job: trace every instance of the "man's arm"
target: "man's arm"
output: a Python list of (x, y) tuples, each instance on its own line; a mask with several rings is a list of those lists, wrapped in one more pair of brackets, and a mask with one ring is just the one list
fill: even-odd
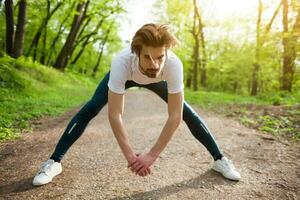
[[(135, 153), (131, 146), (130, 146), (126, 130), (123, 123), (122, 117), (124, 110), (124, 95), (115, 93), (110, 90), (108, 92), (108, 109), (109, 121), (116, 139), (125, 157), (128, 162), (128, 167), (132, 165), (132, 163), (136, 162), (137, 159), (139, 154), (135, 154)], [(146, 169), (142, 171), (144, 172), (139, 173), (140, 176), (145, 176), (151, 173), (151, 170), (147, 167), (144, 168)], [(138, 168), (139, 169), (144, 167), (144, 165), (139, 165)]]
[[(153, 147), (151, 149), (149, 153), (138, 156), (138, 158), (131, 166), (132, 171), (134, 171), (140, 175), (141, 174), (145, 172), (147, 166), (148, 169), (151, 166), (158, 156), (164, 149), (168, 143), (171, 139), (175, 131), (179, 125), (182, 119), (183, 107), (183, 92), (179, 92), (181, 93), (169, 94), (168, 95), (168, 119), (157, 141)], [(138, 167), (142, 165), (144, 165), (144, 167), (140, 169)]]
[(168, 118), (166, 123), (157, 141), (150, 151), (151, 154), (156, 155), (158, 156), (163, 150), (171, 139), (175, 131), (179, 125), (182, 119), (183, 111), (183, 94), (181, 91), (180, 93), (170, 94), (168, 94)]
[(126, 130), (125, 130), (123, 122), (122, 117), (124, 110), (124, 94), (119, 94), (115, 93), (110, 90), (108, 92), (108, 113), (109, 121), (115, 137), (124, 155), (128, 162), (134, 158), (135, 154), (131, 146), (130, 146)]

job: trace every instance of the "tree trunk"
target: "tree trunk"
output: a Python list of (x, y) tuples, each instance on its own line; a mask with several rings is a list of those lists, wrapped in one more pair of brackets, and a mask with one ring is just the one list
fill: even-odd
[[(53, 40), (49, 49), (49, 52), (47, 57), (48, 57), (46, 64), (48, 67), (51, 61), (52, 55), (55, 51), (55, 47), (58, 40), (61, 35), (65, 30), (66, 25), (65, 27), (64, 25), (72, 12), (76, 2), (74, 1), (70, 8), (69, 12), (68, 12), (60, 25), (58, 29), (60, 31), (58, 31), (56, 36)], [(52, 63), (51, 64), (52, 66)]]
[(201, 83), (202, 87), (206, 87), (207, 78), (206, 67), (207, 60), (206, 45), (204, 35), (203, 28), (203, 24), (201, 18), (200, 19), (201, 23), (200, 27), (201, 27), (200, 31), (201, 45), (202, 54), (201, 65)]
[(193, 50), (193, 90), (196, 91), (198, 90), (198, 76), (199, 60), (200, 62), (199, 55), (199, 48), (200, 44), (199, 38), (200, 30), (197, 29), (197, 8), (196, 0), (193, 0), (194, 9), (194, 13), (193, 28), (192, 32), (195, 42)]
[(261, 0), (259, 0), (258, 12), (258, 16), (256, 26), (256, 45), (255, 60), (253, 66), (252, 78), (252, 82), (251, 95), (253, 96), (257, 95), (258, 85), (258, 75), (260, 68), (259, 60), (260, 60), (261, 43), (261, 18), (263, 9), (263, 5)]
[(299, 8), (295, 23), (291, 32), (292, 33), (289, 33), (288, 26), (288, 4), (287, 0), (283, 0), (283, 21), (282, 19), (283, 27), (283, 37), (282, 41), (283, 47), (283, 68), (282, 72), (281, 89), (282, 90), (291, 92), (292, 91), (292, 87), (293, 79), (295, 68), (296, 50), (297, 38), (299, 37), (300, 33), (300, 10)]
[(269, 32), (274, 21), (279, 12), (280, 8), (282, 7), (283, 1), (281, 0), (279, 4), (274, 12), (272, 17), (270, 21), (267, 25), (265, 29), (265, 33), (268, 33)]
[(88, 34), (81, 37), (82, 33), (83, 35), (84, 30), (91, 20), (91, 17), (89, 16), (87, 21), (86, 22), (83, 26), (77, 38), (78, 38), (75, 42), (75, 43), (71, 51), (70, 56), (72, 59), (72, 56), (77, 46), (83, 41), (84, 41), (79, 52), (75, 57), (72, 61), (71, 63), (72, 65), (76, 63), (80, 57), (82, 53), (83, 53), (86, 46), (86, 45), (90, 43), (89, 39), (93, 36), (98, 34), (98, 31), (102, 24), (106, 18), (112, 15), (119, 10), (119, 7), (118, 7), (115, 9), (111, 10), (110, 14), (105, 16), (102, 16), (101, 20), (99, 20), (97, 25), (95, 27), (93, 31)]
[[(87, 19), (79, 32), (79, 33), (77, 37), (77, 41), (76, 39), (74, 46), (72, 50), (71, 55), (71, 57), (73, 53), (77, 46), (83, 41), (85, 41), (86, 37), (90, 37), (89, 34), (84, 36), (82, 36), (84, 31), (91, 21), (93, 16), (89, 15), (88, 14)], [(117, 7), (116, 10), (112, 10), (110, 14), (106, 16), (102, 16), (101, 20), (98, 21), (101, 21), (97, 24), (100, 24), (101, 27), (102, 22), (103, 24), (104, 19), (112, 15), (115, 11), (119, 9), (119, 7)], [(104, 5), (110, 1), (111, 0), (107, 0), (102, 4)], [(98, 28), (93, 29), (96, 30), (94, 29), (98, 30)], [(73, 60), (72, 63), (70, 64), (73, 64)]]
[(59, 54), (54, 65), (54, 67), (63, 71), (67, 65), (69, 57), (70, 54), (77, 34), (82, 23), (84, 14), (84, 10), (86, 10), (89, 3), (89, 1), (88, 1), (84, 3), (79, 3), (76, 10), (77, 12), (75, 15), (73, 20), (71, 29), (66, 41)]
[(207, 59), (206, 48), (205, 39), (203, 30), (204, 26), (202, 19), (202, 17), (200, 13), (200, 9), (195, 3), (196, 7), (196, 13), (198, 22), (198, 26), (200, 38), (201, 44), (201, 54), (202, 52), (200, 63), (201, 74), (200, 75), (201, 86), (204, 87), (206, 87), (206, 78), (207, 80), (206, 67)]
[(38, 29), (31, 43), (30, 47), (26, 53), (26, 57), (27, 55), (28, 57), (33, 49), (33, 60), (36, 60), (37, 53), (37, 49), (39, 42), (40, 37), (42, 34), (44, 29), (46, 28), (49, 21), (52, 16), (59, 8), (59, 7), (64, 4), (61, 2), (57, 3), (57, 4), (53, 10), (52, 10), (49, 15), (49, 11), (50, 1), (48, 0), (47, 5), (47, 15), (43, 20)]
[(45, 64), (46, 48), (47, 32), (47, 26), (48, 20), (50, 17), (50, 7), (51, 5), (50, 0), (47, 0), (47, 10), (46, 21), (44, 29), (43, 41), (42, 45), (43, 44), (41, 53), (40, 62), (41, 64)]
[(199, 60), (200, 60), (199, 57), (199, 42), (196, 38), (195, 40), (195, 43), (193, 57), (194, 62), (193, 69), (193, 90), (196, 91), (198, 90), (198, 76)]
[(14, 27), (13, 10), (13, 1), (11, 0), (5, 0), (5, 6), (6, 24), (6, 53), (11, 56), (13, 55), (14, 37)]
[(108, 39), (111, 29), (111, 26), (107, 31), (107, 32), (104, 39), (101, 44), (101, 51), (100, 51), (98, 56), (97, 61), (93, 69), (93, 71), (92, 76), (95, 77), (97, 72), (102, 58), (104, 47)]
[(188, 88), (192, 88), (192, 70), (190, 67), (188, 70), (186, 82), (186, 87)]
[(25, 34), (26, 16), (26, 0), (20, 0), (19, 5), (18, 19), (16, 31), (15, 38), (14, 46), (14, 50), (13, 57), (17, 58), (22, 55), (23, 55), (23, 50)]
[[(98, 23), (92, 32), (88, 34), (83, 37), (84, 41), (81, 46), (81, 48), (77, 55), (75, 57), (72, 61), (71, 64), (75, 64), (78, 60), (83, 52), (85, 48), (90, 42), (91, 41), (89, 41), (91, 37), (98, 34), (98, 31), (102, 24), (104, 20), (104, 18), (102, 18)], [(72, 51), (73, 52), (75, 48), (75, 46)]]
[(91, 21), (92, 17), (89, 16), (87, 19), (79, 32), (78, 37), (77, 37), (80, 42), (81, 38), (81, 37), (85, 29), (89, 24)]
[(256, 49), (255, 56), (255, 60), (253, 64), (253, 70), (252, 74), (251, 87), (250, 94), (253, 96), (257, 95), (258, 91), (259, 84), (258, 83), (258, 76), (260, 69), (260, 53), (267, 39), (268, 34), (275, 19), (282, 5), (282, 0), (279, 4), (275, 10), (272, 17), (269, 22), (266, 26), (264, 30), (263, 36), (261, 36), (261, 18), (263, 10), (263, 5), (261, 0), (259, 0), (258, 15), (257, 24)]
[(72, 61), (72, 62), (71, 63), (71, 64), (75, 64), (73, 63), (74, 59), (72, 60), (72, 58), (73, 54), (75, 50), (82, 40), (84, 40), (85, 37), (81, 37), (81, 36), (83, 33), (85, 29), (91, 21), (92, 17), (90, 16), (89, 16), (83, 25), (80, 31), (79, 32), (79, 33), (76, 40), (75, 39), (74, 44), (70, 53), (70, 56), (69, 56)]
[[(0, 9), (2, 12), (2, 0), (0, 0)], [(1, 14), (1, 13), (0, 12), (0, 14)]]

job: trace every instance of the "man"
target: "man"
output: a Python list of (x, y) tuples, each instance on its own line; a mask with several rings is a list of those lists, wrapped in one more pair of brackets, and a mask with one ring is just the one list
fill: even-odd
[[(222, 154), (212, 135), (207, 127), (195, 111), (184, 101), (183, 87), (183, 68), (180, 59), (170, 50), (176, 43), (176, 39), (169, 31), (167, 25), (150, 24), (146, 24), (138, 30), (132, 40), (131, 47), (123, 50), (113, 59), (110, 70), (98, 86), (93, 96), (72, 119), (59, 141), (50, 159), (43, 163), (40, 170), (33, 180), (33, 185), (42, 185), (51, 182), (54, 177), (62, 172), (62, 167), (60, 162), (67, 151), (70, 147), (82, 134), (91, 119), (95, 117), (106, 104), (108, 101), (108, 113), (109, 121), (116, 139), (128, 163), (128, 167), (136, 174), (142, 176), (148, 176), (151, 172), (150, 167), (167, 145), (182, 119), (185, 121), (189, 129), (192, 133), (207, 149), (215, 161), (213, 167), (213, 169), (219, 172), (225, 177), (229, 179), (239, 181), (240, 175), (234, 167), (231, 161)], [(154, 92), (167, 102), (168, 108), (168, 118), (157, 141), (148, 153), (142, 154), (135, 153), (131, 146), (130, 146), (122, 117), (124, 108), (124, 98), (125, 90), (132, 87), (144, 87)]]

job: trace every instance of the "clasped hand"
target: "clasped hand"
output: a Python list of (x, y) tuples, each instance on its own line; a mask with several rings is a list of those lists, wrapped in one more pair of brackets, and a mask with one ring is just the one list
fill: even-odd
[(133, 157), (128, 160), (128, 168), (134, 173), (135, 173), (140, 176), (144, 176), (142, 177), (149, 175), (151, 172), (150, 167), (154, 162), (156, 159), (158, 157), (149, 153), (145, 153), (147, 154), (137, 154), (133, 156)]

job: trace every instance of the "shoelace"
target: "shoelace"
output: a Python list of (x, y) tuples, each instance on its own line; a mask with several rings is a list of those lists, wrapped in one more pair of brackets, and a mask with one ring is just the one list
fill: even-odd
[(47, 174), (47, 171), (50, 171), (50, 165), (53, 163), (47, 162), (45, 163), (43, 163), (40, 169), (39, 174), (43, 173)]
[(226, 165), (231, 169), (235, 170), (235, 168), (231, 160), (226, 160), (228, 161), (224, 163), (227, 163), (224, 165)]

